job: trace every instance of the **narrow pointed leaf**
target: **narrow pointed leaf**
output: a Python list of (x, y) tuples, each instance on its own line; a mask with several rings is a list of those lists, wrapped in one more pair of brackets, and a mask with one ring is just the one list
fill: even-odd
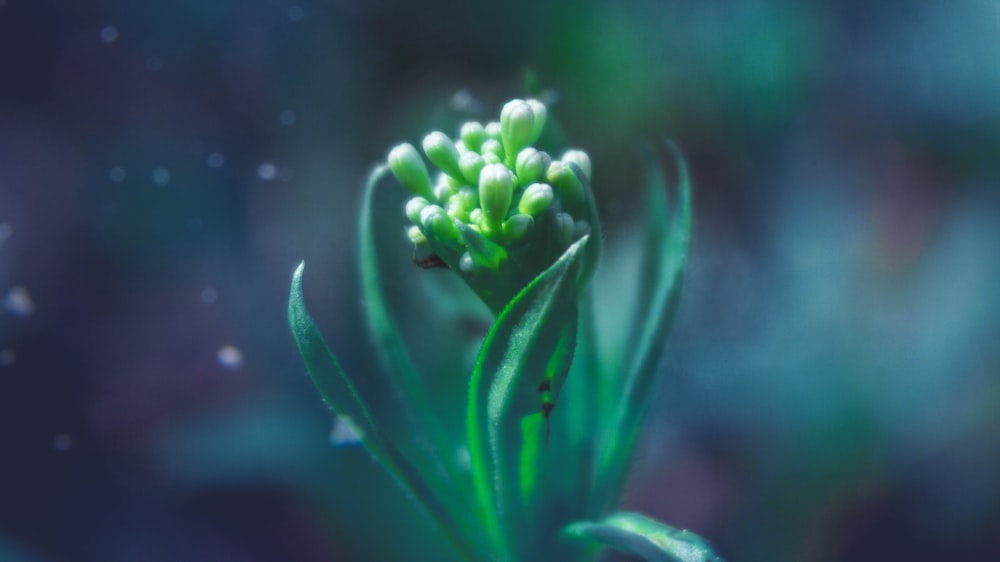
[(654, 166), (651, 176), (642, 267), (640, 279), (635, 334), (630, 338), (634, 351), (624, 367), (625, 378), (605, 378), (606, 387), (601, 393), (603, 399), (615, 400), (613, 404), (599, 410), (611, 413), (612, 419), (599, 421), (603, 429), (594, 480), (596, 490), (590, 513), (592, 517), (604, 512), (616, 502), (621, 491), (637, 439), (659, 361), (677, 311), (688, 252), (692, 217), (689, 174), (684, 159), (673, 142), (667, 145), (678, 166), (677, 208), (671, 216), (667, 204), (666, 182), (660, 167)]
[(451, 514), (434, 493), (420, 474), (381, 432), (364, 401), (328, 346), (308, 312), (303, 299), (302, 278), (304, 267), (302, 262), (294, 272), (291, 286), (288, 310), (289, 325), (307, 367), (309, 375), (326, 403), (338, 416), (349, 416), (361, 431), (362, 440), (366, 448), (406, 493), (414, 499), (419, 509), (435, 527), (451, 540), (458, 550), (468, 559), (475, 559), (475, 550)]
[[(539, 469), (539, 441), (544, 439), (544, 424), (524, 420), (529, 417), (548, 414), (545, 403), (555, 403), (571, 362), (576, 333), (577, 311), (576, 301), (579, 266), (588, 238), (584, 237), (567, 249), (563, 256), (521, 291), (502, 312), (484, 341), (471, 379), (468, 416), (470, 453), (478, 498), (491, 535), (499, 549), (506, 549), (525, 524), (525, 503), (530, 504), (539, 478), (533, 472)], [(513, 552), (505, 552), (504, 559), (511, 559)]]
[(676, 529), (637, 513), (618, 513), (598, 522), (580, 522), (571, 524), (564, 529), (564, 534), (572, 538), (593, 541), (640, 558), (647, 562), (723, 562), (704, 539), (689, 531)]

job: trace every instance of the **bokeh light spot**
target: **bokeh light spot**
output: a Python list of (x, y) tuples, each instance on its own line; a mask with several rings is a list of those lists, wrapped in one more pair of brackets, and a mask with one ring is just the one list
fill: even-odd
[(18, 286), (10, 289), (4, 299), (3, 304), (5, 309), (17, 316), (24, 317), (28, 317), (33, 315), (35, 311), (35, 304), (28, 290), (22, 286)]
[(218, 364), (230, 371), (235, 371), (240, 369), (243, 364), (243, 355), (240, 349), (231, 345), (224, 345), (217, 352), (217, 360)]
[(100, 39), (105, 43), (111, 43), (117, 40), (119, 34), (117, 28), (109, 25), (102, 28), (100, 32)]

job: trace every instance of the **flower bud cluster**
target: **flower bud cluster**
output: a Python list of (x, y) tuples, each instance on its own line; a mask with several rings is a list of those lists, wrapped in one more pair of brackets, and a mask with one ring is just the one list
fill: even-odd
[(399, 144), (388, 153), (388, 165), (395, 178), (414, 195), (406, 205), (406, 215), (413, 224), (406, 233), (416, 246), (438, 254), (447, 261), (450, 254), (464, 273), (471, 274), (481, 268), (497, 270), (513, 249), (540, 245), (539, 251), (557, 256), (574, 241), (590, 231), (586, 213), (591, 165), (589, 157), (582, 150), (568, 150), (559, 161), (533, 147), (543, 130), (548, 115), (545, 105), (534, 99), (525, 100), (515, 99), (504, 104), (498, 123), (468, 122), (462, 125), (456, 140), (436, 130), (422, 140), (423, 153), (436, 169), (434, 179), (417, 149), (409, 143)]

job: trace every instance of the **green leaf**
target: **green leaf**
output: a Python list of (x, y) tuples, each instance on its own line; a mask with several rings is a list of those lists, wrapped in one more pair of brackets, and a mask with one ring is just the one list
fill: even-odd
[(572, 538), (588, 540), (600, 543), (631, 555), (637, 556), (648, 562), (723, 562), (704, 539), (689, 531), (676, 529), (637, 513), (617, 513), (599, 522), (579, 522), (571, 524), (564, 529), (564, 534)]
[(302, 282), (304, 267), (302, 262), (294, 272), (291, 287), (288, 310), (289, 323), (300, 352), (306, 364), (309, 375), (326, 403), (332, 408), (336, 415), (350, 417), (360, 430), (365, 447), (407, 494), (414, 499), (419, 509), (435, 527), (451, 540), (458, 550), (468, 559), (476, 559), (475, 549), (452, 515), (420, 474), (398, 450), (394, 444), (387, 440), (377, 425), (364, 401), (328, 346), (308, 312), (303, 299)]
[[(359, 222), (359, 263), (367, 323), (384, 372), (389, 383), (395, 387), (394, 397), (401, 400), (406, 419), (405, 434), (416, 446), (414, 464), (429, 480), (438, 498), (456, 513), (467, 511), (472, 504), (470, 500), (474, 493), (469, 473), (458, 466), (456, 453), (464, 443), (464, 432), (449, 429), (458, 426), (459, 420), (447, 420), (442, 414), (442, 408), (436, 407), (430, 396), (428, 386), (414, 365), (403, 338), (398, 329), (384, 293), (379, 258), (374, 210), (376, 191), (385, 184), (382, 180), (388, 175), (388, 166), (380, 165), (373, 168), (365, 184)], [(481, 531), (473, 520), (461, 519), (467, 535), (480, 535)]]
[(660, 167), (652, 166), (642, 259), (634, 334), (628, 339), (634, 352), (623, 367), (624, 379), (613, 376), (605, 378), (601, 398), (616, 401), (598, 411), (611, 412), (611, 419), (599, 421), (602, 430), (594, 481), (595, 493), (590, 511), (591, 517), (605, 512), (617, 501), (625, 480), (659, 362), (677, 311), (688, 252), (692, 219), (690, 181), (686, 164), (678, 148), (668, 141), (668, 146), (678, 166), (678, 205), (672, 216), (668, 210), (666, 181)]
[(531, 525), (530, 506), (536, 496), (542, 449), (547, 425), (545, 404), (555, 404), (571, 362), (577, 327), (577, 283), (581, 258), (588, 239), (584, 237), (568, 248), (560, 258), (519, 293), (501, 313), (484, 341), (471, 379), (468, 415), (471, 464), (482, 516), (501, 558), (507, 560), (524, 558), (513, 553), (533, 546), (523, 544), (523, 539)]

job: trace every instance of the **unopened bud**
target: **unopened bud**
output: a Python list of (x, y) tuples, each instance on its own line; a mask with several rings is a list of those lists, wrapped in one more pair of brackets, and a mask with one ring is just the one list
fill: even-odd
[(554, 191), (566, 210), (577, 213), (584, 207), (585, 197), (583, 184), (570, 166), (561, 161), (553, 161), (548, 170), (546, 176)]
[(541, 213), (547, 209), (553, 200), (554, 196), (551, 186), (543, 183), (536, 183), (527, 187), (524, 191), (518, 205), (518, 210), (522, 213), (528, 215), (535, 216)]
[(490, 154), (501, 161), (503, 161), (505, 153), (504, 147), (499, 141), (491, 138), (484, 141), (481, 152), (484, 158), (487, 158)]
[(455, 178), (462, 179), (462, 174), (459, 165), (459, 152), (455, 145), (449, 137), (440, 131), (435, 131), (425, 136), (422, 145), (425, 153), (430, 161), (447, 174)]
[(483, 125), (477, 122), (471, 121), (462, 125), (460, 135), (462, 141), (467, 149), (474, 152), (478, 152), (483, 142), (488, 137)]
[(421, 212), (421, 222), (424, 232), (432, 234), (437, 239), (446, 241), (457, 240), (459, 236), (459, 232), (453, 221), (441, 207), (436, 205), (427, 205)]
[(511, 172), (501, 164), (490, 164), (483, 168), (480, 174), (479, 189), (479, 201), (488, 227), (492, 230), (499, 230), (502, 223), (511, 205), (513, 193), (513, 178)]
[(589, 181), (591, 178), (591, 161), (587, 153), (581, 150), (573, 149), (574, 150), (569, 150), (562, 155), (561, 161), (568, 164), (575, 164), (582, 172), (585, 178)]
[(421, 211), (430, 204), (424, 197), (413, 197), (406, 204), (405, 212), (410, 221), (416, 224), (422, 224), (421, 217)]
[(515, 99), (506, 103), (501, 112), (501, 134), (504, 151), (511, 161), (507, 164), (513, 164), (514, 159), (519, 151), (534, 141), (534, 113), (531, 106), (523, 100)]
[(422, 246), (427, 244), (427, 240), (420, 228), (414, 225), (407, 229), (407, 233), (408, 237), (414, 245), (418, 246)]
[(479, 175), (486, 162), (481, 155), (475, 152), (467, 152), (460, 157), (459, 163), (464, 179), (473, 185), (478, 185)]
[(542, 102), (536, 99), (529, 99), (525, 102), (533, 109), (534, 119), (533, 138), (529, 144), (535, 143), (542, 134), (547, 118), (547, 108)]
[(529, 232), (533, 225), (533, 221), (532, 217), (525, 214), (515, 214), (504, 222), (502, 228), (503, 236), (508, 240), (513, 241), (521, 239)]
[(484, 129), (488, 137), (498, 141), (500, 141), (502, 136), (501, 133), (501, 124), (495, 121), (487, 123)]
[(416, 195), (428, 198), (433, 197), (429, 173), (423, 160), (415, 148), (410, 143), (402, 143), (393, 148), (388, 155), (388, 164), (393, 174), (402, 185)]
[(517, 157), (515, 168), (519, 179), (522, 184), (527, 184), (538, 180), (544, 177), (550, 163), (551, 159), (547, 153), (529, 147), (521, 150)]
[(575, 224), (573, 219), (568, 213), (556, 213), (556, 225), (557, 239), (562, 247), (568, 247), (573, 239)]

